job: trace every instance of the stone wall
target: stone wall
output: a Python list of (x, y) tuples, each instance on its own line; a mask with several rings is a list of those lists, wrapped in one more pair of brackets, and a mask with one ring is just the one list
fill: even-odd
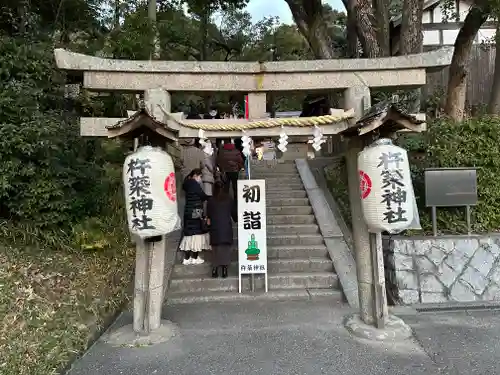
[(486, 301), (500, 300), (500, 235), (488, 236), (467, 236), (428, 238), (394, 237), (389, 241), (384, 241), (384, 246), (386, 273), (386, 282), (397, 303), (406, 304), (426, 303)]

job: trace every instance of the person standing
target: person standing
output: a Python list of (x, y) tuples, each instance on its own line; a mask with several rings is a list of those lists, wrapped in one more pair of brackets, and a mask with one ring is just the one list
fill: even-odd
[(200, 148), (196, 146), (196, 139), (188, 139), (183, 143), (181, 150), (181, 158), (182, 166), (181, 171), (183, 182), (189, 174), (195, 169), (203, 169), (205, 162), (205, 154)]
[[(209, 155), (204, 152), (204, 161), (202, 171), (202, 175), (203, 187), (204, 191), (208, 196), (212, 196), (213, 192), (214, 180), (214, 174), (215, 170), (214, 159), (213, 155)], [(207, 140), (207, 144), (211, 141)]]
[(197, 255), (204, 250), (210, 250), (210, 246), (208, 240), (204, 223), (205, 219), (203, 212), (203, 202), (209, 198), (204, 192), (202, 188), (202, 173), (201, 169), (194, 169), (189, 173), (184, 182), (183, 187), (186, 197), (186, 201), (184, 211), (184, 216), (183, 237), (178, 249), (184, 252), (184, 256), (183, 265), (201, 264), (205, 261)]
[(230, 140), (226, 139), (223, 146), (219, 151), (217, 159), (217, 163), (221, 171), (224, 175), (224, 183), (225, 181), (224, 189), (229, 194), (230, 184), (232, 185), (233, 197), (236, 201), (237, 197), (237, 182), (239, 175), (240, 171), (243, 167), (243, 160), (241, 152), (237, 150), (234, 144), (230, 142)]
[(224, 279), (228, 276), (228, 267), (231, 261), (231, 255), (233, 248), (233, 235), (232, 220), (237, 221), (236, 205), (224, 188), (224, 184), (221, 180), (214, 183), (214, 193), (212, 198), (208, 201), (207, 210), (210, 227), (209, 231), (210, 235), (210, 243), (212, 250), (212, 277), (216, 279), (219, 275), (219, 268)]

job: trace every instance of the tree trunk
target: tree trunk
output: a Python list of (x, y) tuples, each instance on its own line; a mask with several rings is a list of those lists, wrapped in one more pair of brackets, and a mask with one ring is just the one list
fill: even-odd
[(148, 18), (151, 26), (152, 34), (152, 45), (151, 50), (150, 59), (158, 60), (160, 57), (160, 53), (159, 36), (157, 28), (156, 20), (157, 12), (157, 4), (156, 0), (148, 0)]
[(207, 49), (208, 31), (208, 27), (210, 19), (210, 9), (208, 6), (203, 9), (201, 16), (200, 25), (201, 38), (200, 53), (200, 60), (202, 61), (206, 61), (208, 57)]
[(389, 10), (389, 0), (372, 0), (374, 16), (373, 29), (374, 27), (377, 38), (378, 43), (380, 50), (381, 56), (390, 56), (391, 52), (390, 39), (390, 33)]
[(348, 16), (347, 23), (347, 37), (348, 57), (353, 58), (359, 58), (358, 42), (357, 27), (356, 14), (355, 9), (357, 0), (348, 0), (346, 7)]
[(115, 0), (114, 3), (114, 23), (113, 30), (116, 31), (120, 29), (120, 19), (121, 11), (120, 0)]
[(289, 6), (295, 22), (301, 33), (307, 40), (315, 57), (319, 59), (332, 59), (339, 58), (340, 56), (339, 52), (334, 50), (332, 42), (327, 29), (323, 14), (322, 0), (285, 0)]
[[(423, 1), (417, 0), (405, 0), (403, 4), (401, 28), (399, 43), (399, 54), (404, 55), (415, 54), (423, 52), (423, 34), (422, 27), (423, 5)], [(420, 112), (421, 96), (421, 88), (412, 91), (412, 95), (414, 99), (408, 109), (411, 113), (416, 113)]]
[(29, 1), (27, 0), (19, 0), (18, 5), (18, 16), (19, 20), (18, 27), (18, 32), (21, 36), (22, 35), (26, 34), (28, 27), (28, 19)]
[(400, 38), (400, 43), (399, 50), (401, 55), (421, 53), (423, 49), (423, 36), (422, 27), (423, 5), (423, 1), (417, 0), (405, 0), (403, 5)]
[(384, 52), (378, 41), (377, 35), (377, 31), (372, 22), (375, 18), (374, 8), (371, 0), (357, 0), (354, 8), (355, 10), (355, 18), (357, 23), (358, 37), (362, 46), (365, 57), (372, 58), (380, 57), (384, 56)]
[(497, 26), (496, 35), (495, 41), (496, 40), (495, 62), (494, 75), (492, 84), (491, 91), (490, 99), (488, 105), (488, 113), (493, 114), (500, 115), (500, 41), (500, 26)]
[(445, 110), (445, 114), (457, 121), (461, 121), (464, 116), (467, 82), (467, 65), (474, 40), (480, 28), (490, 15), (491, 9), (488, 0), (478, 0), (471, 8), (457, 37), (454, 46), (454, 52), (450, 66), (446, 101)]

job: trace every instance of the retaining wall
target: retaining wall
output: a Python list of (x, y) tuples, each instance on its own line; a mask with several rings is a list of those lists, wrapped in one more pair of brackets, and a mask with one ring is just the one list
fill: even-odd
[(384, 247), (386, 275), (386, 283), (396, 303), (407, 304), (426, 303), (488, 301), (500, 300), (500, 235), (490, 235), (486, 236), (426, 237), (415, 238), (409, 237), (399, 237), (385, 238)]

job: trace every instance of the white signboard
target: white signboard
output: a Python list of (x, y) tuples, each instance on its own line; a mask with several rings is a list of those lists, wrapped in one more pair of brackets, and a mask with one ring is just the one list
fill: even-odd
[(267, 236), (266, 213), (266, 191), (265, 180), (239, 180), (237, 188), (238, 198), (238, 250), (239, 272), (239, 291), (241, 294), (241, 279), (243, 274), (265, 274), (265, 288), (267, 293)]

